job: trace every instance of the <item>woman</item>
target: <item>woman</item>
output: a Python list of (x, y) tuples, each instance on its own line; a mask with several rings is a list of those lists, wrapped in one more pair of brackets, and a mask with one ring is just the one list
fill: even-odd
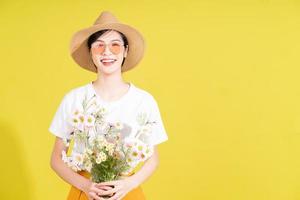
[[(97, 73), (97, 79), (77, 88), (70, 90), (64, 97), (56, 112), (51, 124), (48, 130), (57, 137), (56, 138), (51, 158), (51, 167), (63, 180), (72, 185), (71, 189), (68, 196), (68, 200), (96, 199), (97, 200), (104, 199), (103, 196), (110, 196), (109, 200), (125, 199), (126, 200), (140, 200), (145, 199), (143, 192), (140, 185), (153, 174), (158, 165), (158, 154), (156, 145), (169, 139), (168, 138), (161, 117), (157, 102), (150, 93), (136, 86), (132, 83), (123, 81), (122, 73), (131, 69), (137, 65), (142, 58), (144, 53), (144, 41), (142, 35), (134, 28), (121, 23), (109, 12), (105, 11), (98, 17), (93, 26), (79, 31), (72, 38), (70, 48), (72, 57), (78, 65), (90, 71)], [(80, 104), (86, 94), (89, 96), (96, 96), (97, 102), (105, 107), (108, 111), (107, 119), (110, 121), (122, 121), (126, 125), (121, 134), (124, 137), (129, 135), (136, 130), (136, 115), (142, 111), (148, 113), (149, 120), (156, 121), (155, 125), (150, 136), (149, 142), (154, 146), (154, 152), (138, 171), (130, 176), (124, 177), (116, 181), (97, 183), (92, 182), (89, 178), (90, 174), (85, 171), (75, 172), (62, 161), (61, 152), (67, 148), (64, 144), (63, 140), (69, 138), (72, 128), (68, 121), (73, 109)]]

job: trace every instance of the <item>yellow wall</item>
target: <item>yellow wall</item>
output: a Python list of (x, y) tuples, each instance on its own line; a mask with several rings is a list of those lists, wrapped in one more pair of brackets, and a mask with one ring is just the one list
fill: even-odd
[(102, 10), (111, 10), (120, 20), (136, 27), (144, 34), (147, 43), (146, 56), (136, 69), (124, 74), (125, 79), (152, 93), (158, 101), (165, 126), (169, 136), (169, 141), (159, 146), (160, 156), (160, 168), (143, 186), (148, 199), (159, 200), (173, 199), (238, 200), (293, 200), (300, 199), (300, 71), (299, 67), (300, 39), (300, 2), (279, 0), (217, 1), (165, 1), (101, 0), (79, 1), (7, 1), (0, 2), (0, 52), (1, 56), (0, 113), (1, 141), (0, 146), (2, 156), (1, 163), (0, 199), (25, 199), (42, 200), (64, 199), (70, 187), (50, 169), (49, 159), (55, 137), (47, 131), (51, 120), (64, 94), (71, 89), (95, 79), (95, 75), (76, 66), (69, 55), (68, 48), (70, 38), (75, 31), (92, 24)]

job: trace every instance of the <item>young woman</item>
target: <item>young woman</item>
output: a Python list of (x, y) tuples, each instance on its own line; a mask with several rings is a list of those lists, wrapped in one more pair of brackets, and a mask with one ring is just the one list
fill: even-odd
[[(122, 73), (131, 69), (136, 66), (143, 57), (145, 45), (142, 35), (134, 28), (121, 23), (109, 12), (105, 11), (100, 14), (93, 26), (81, 30), (74, 34), (71, 43), (71, 55), (77, 64), (85, 69), (97, 73), (97, 79), (79, 87), (73, 89), (66, 93), (55, 114), (51, 124), (48, 130), (57, 137), (56, 138), (51, 158), (51, 167), (63, 180), (72, 185), (71, 189), (68, 196), (67, 200), (94, 200), (104, 199), (103, 196), (111, 196), (109, 200), (125, 199), (126, 200), (139, 200), (146, 199), (140, 185), (153, 174), (157, 167), (159, 162), (157, 149), (156, 145), (169, 139), (168, 138), (161, 117), (157, 102), (150, 93), (136, 86), (132, 83), (123, 81)], [(73, 109), (80, 105), (86, 94), (90, 97), (95, 96), (98, 103), (105, 107), (108, 113), (107, 118), (108, 121), (120, 121), (125, 124), (121, 132), (123, 137), (130, 135), (137, 128), (136, 119), (138, 113), (145, 112), (148, 114), (149, 120), (156, 122), (151, 133), (149, 141), (154, 147), (154, 152), (151, 157), (147, 160), (139, 170), (130, 176), (124, 177), (116, 181), (100, 183), (94, 183), (89, 179), (90, 175), (88, 172), (84, 171), (75, 172), (62, 161), (61, 151), (68, 149), (64, 144), (63, 140), (69, 137), (72, 128), (68, 121)], [(73, 150), (76, 150), (76, 145)]]

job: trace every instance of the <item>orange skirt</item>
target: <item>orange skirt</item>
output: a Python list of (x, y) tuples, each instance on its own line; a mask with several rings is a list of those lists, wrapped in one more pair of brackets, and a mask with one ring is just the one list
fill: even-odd
[[(126, 196), (121, 199), (123, 200), (145, 200), (145, 197), (142, 189), (141, 186), (138, 186), (138, 187), (129, 192)], [(67, 200), (88, 200), (88, 198), (84, 192), (80, 190), (73, 186), (72, 186), (70, 190), (68, 195)], [(91, 177), (90, 176), (90, 174), (88, 172), (84, 171), (80, 171), (79, 174), (87, 178)]]

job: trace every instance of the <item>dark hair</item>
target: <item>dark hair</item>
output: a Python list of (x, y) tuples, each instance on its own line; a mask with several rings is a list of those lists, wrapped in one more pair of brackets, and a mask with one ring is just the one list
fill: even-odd
[[(89, 37), (87, 43), (89, 51), (90, 51), (92, 43), (94, 43), (100, 36), (106, 32), (113, 30), (114, 31), (118, 32), (121, 36), (122, 39), (124, 43), (125, 48), (128, 47), (129, 49), (128, 42), (128, 41), (125, 35), (122, 33), (116, 30), (110, 29), (105, 29), (94, 33), (90, 36)], [(121, 66), (122, 67), (125, 60), (125, 58), (124, 56)]]

